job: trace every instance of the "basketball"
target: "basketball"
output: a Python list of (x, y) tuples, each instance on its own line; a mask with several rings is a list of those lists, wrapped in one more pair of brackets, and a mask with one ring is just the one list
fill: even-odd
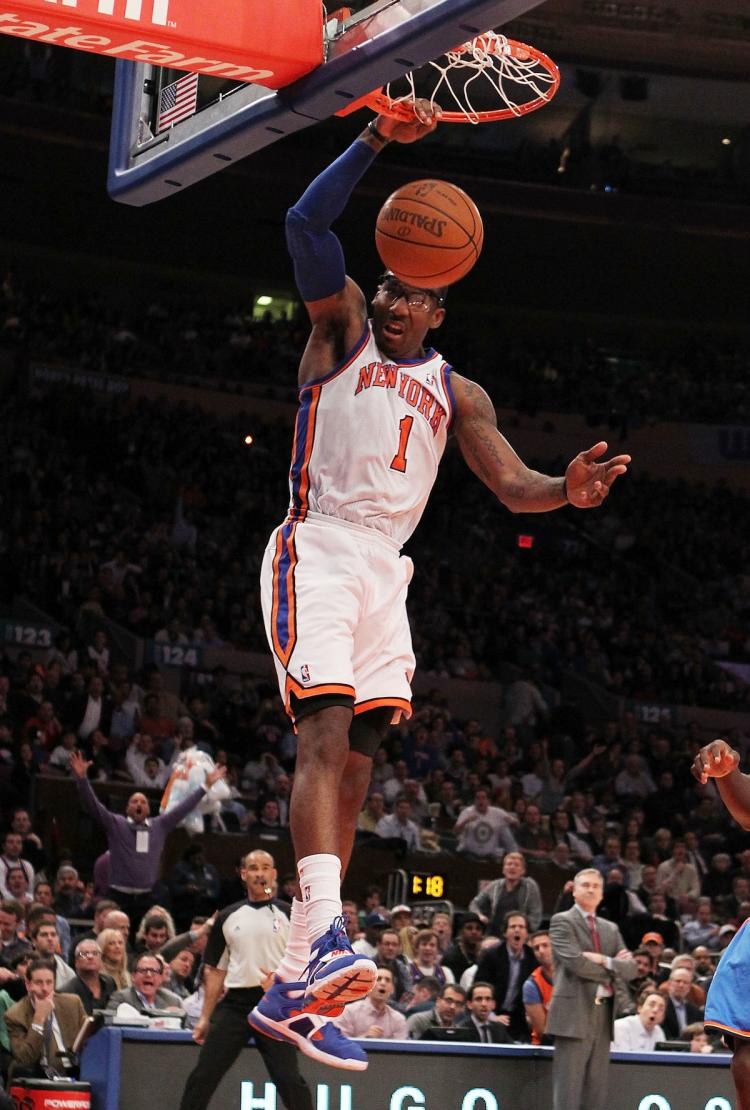
[(475, 204), (463, 190), (445, 181), (426, 179), (408, 183), (391, 194), (382, 207), (377, 218), (375, 236), (377, 250), (385, 266), (404, 282), (426, 288), (446, 286), (458, 281), (470, 271), (479, 257), (483, 243), (483, 226), (480, 214)]

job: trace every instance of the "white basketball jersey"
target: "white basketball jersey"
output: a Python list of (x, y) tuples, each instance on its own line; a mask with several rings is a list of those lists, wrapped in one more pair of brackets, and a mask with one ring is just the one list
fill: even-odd
[(407, 541), (420, 520), (433, 485), (455, 409), (450, 380), (451, 367), (430, 347), (423, 358), (401, 363), (392, 362), (378, 350), (369, 321), (355, 349), (329, 373), (301, 388), (290, 472), (290, 520), (302, 521), (310, 511), (376, 529), (400, 545)]

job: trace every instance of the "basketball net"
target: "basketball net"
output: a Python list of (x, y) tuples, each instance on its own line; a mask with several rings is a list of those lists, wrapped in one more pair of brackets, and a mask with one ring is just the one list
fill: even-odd
[(548, 56), (535, 48), (508, 38), (493, 31), (488, 31), (423, 66), (420, 70), (407, 72), (398, 82), (391, 82), (358, 101), (357, 108), (366, 104), (379, 113), (403, 120), (413, 119), (413, 104), (417, 98), (427, 99), (433, 107), (438, 104), (442, 110), (441, 122), (478, 124), (523, 116), (549, 103), (559, 89), (560, 77), (558, 67)]

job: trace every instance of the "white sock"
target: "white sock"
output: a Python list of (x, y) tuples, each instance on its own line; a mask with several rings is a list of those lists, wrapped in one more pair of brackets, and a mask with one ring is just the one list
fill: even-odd
[(305, 909), (301, 901), (295, 898), (292, 903), (289, 934), (284, 954), (281, 961), (276, 970), (276, 974), (282, 982), (300, 982), (310, 958), (310, 945), (307, 938), (307, 930)]
[(337, 856), (330, 854), (316, 854), (304, 858), (298, 862), (301, 893), (306, 916), (307, 938), (311, 945), (329, 928), (333, 919), (342, 914), (342, 908), (340, 884), (341, 862)]

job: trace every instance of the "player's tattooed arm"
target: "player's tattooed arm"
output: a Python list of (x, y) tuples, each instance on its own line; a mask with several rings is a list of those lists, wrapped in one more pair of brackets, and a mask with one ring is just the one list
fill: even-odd
[(455, 427), (458, 443), (469, 466), (510, 510), (516, 512), (544, 512), (570, 504), (579, 509), (597, 508), (604, 503), (614, 482), (627, 471), (632, 458), (624, 454), (604, 459), (609, 446), (603, 440), (574, 457), (567, 466), (564, 478), (544, 475), (527, 467), (498, 430), (494, 406), (481, 386), (453, 373), (452, 378), (457, 411)]
[(567, 504), (563, 478), (544, 475), (527, 467), (498, 429), (495, 409), (488, 395), (481, 386), (453, 372), (451, 376), (456, 404), (455, 432), (460, 449), (467, 464), (509, 510), (516, 512), (543, 512), (559, 508)]

